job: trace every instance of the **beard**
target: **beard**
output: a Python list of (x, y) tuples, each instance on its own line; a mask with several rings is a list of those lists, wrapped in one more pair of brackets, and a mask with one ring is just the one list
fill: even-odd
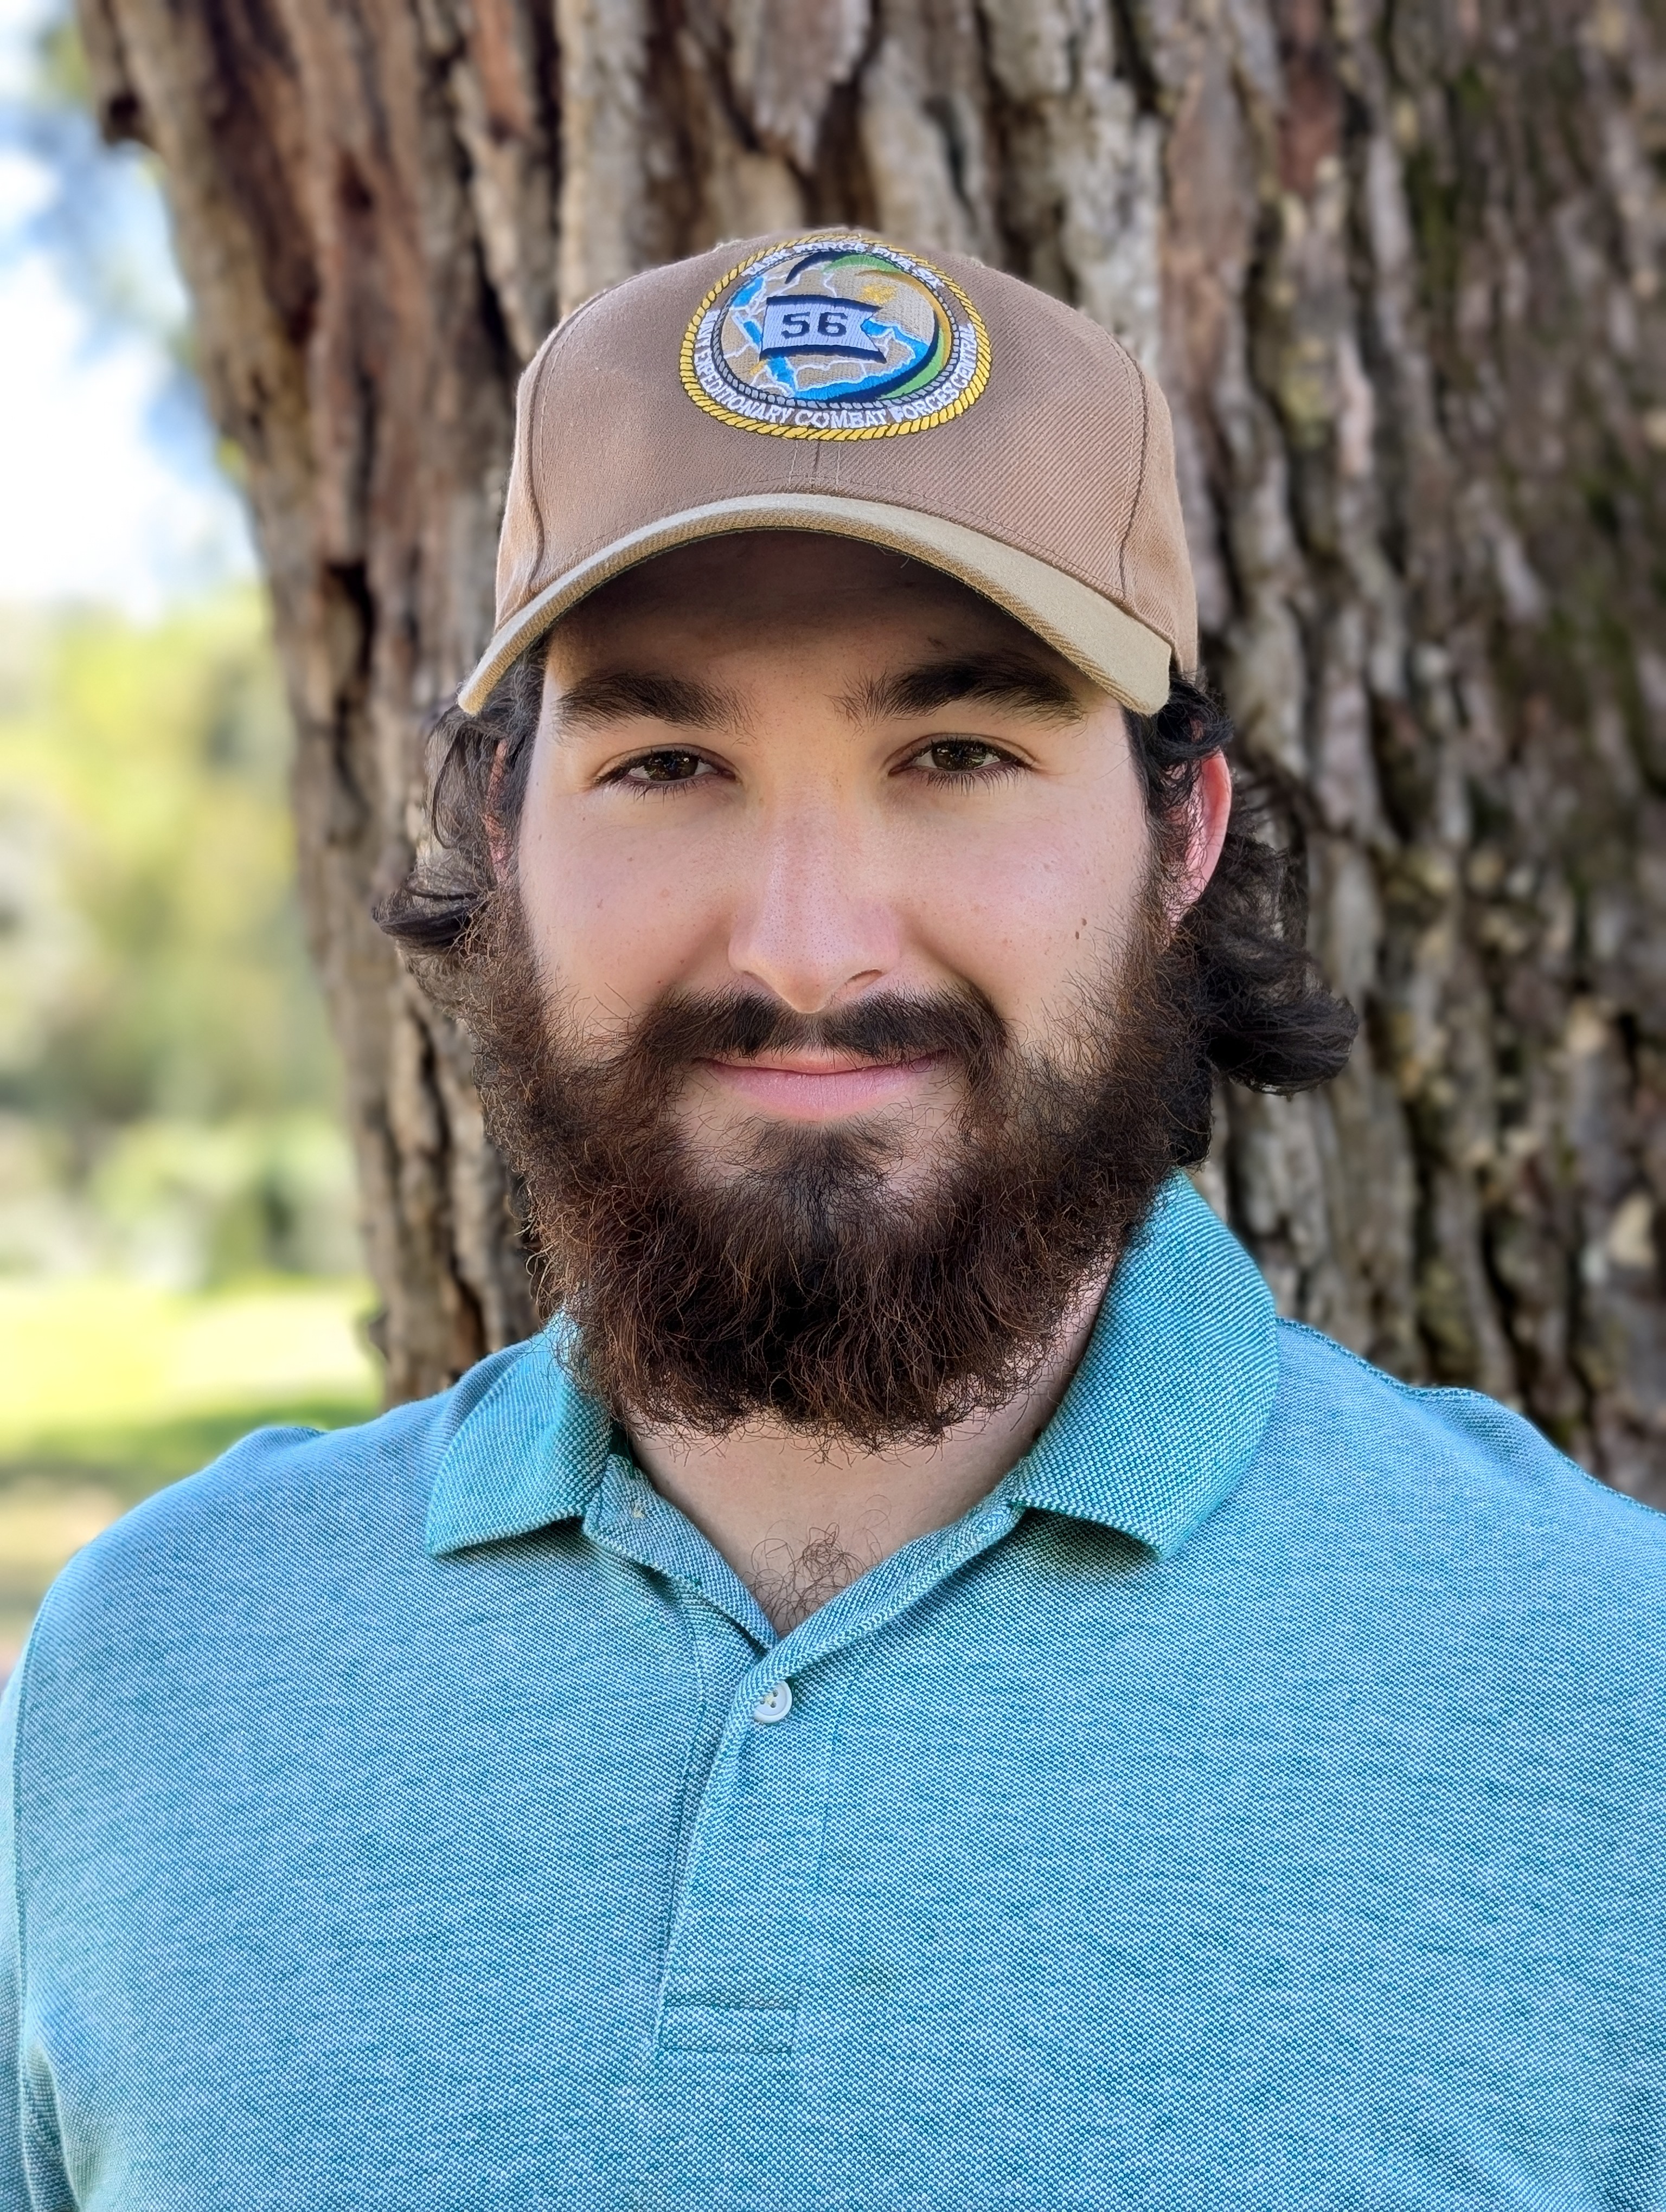
[[(1130, 1246), (1175, 1162), (1198, 1157), (1209, 1113), (1209, 1073), (1185, 943), (1174, 940), (1155, 873), (1119, 957), (1079, 996), (1069, 1032), (1047, 1051), (1020, 1049), (989, 1000), (969, 985), (927, 995), (878, 994), (824, 1015), (806, 1016), (761, 994), (667, 994), (638, 1019), (620, 1046), (599, 1056), (573, 1035), (538, 969), (515, 888), (506, 884), (477, 924), (456, 1007), (474, 1035), (486, 1127), (522, 1184), (542, 1316), (559, 1311), (572, 1323), (575, 1377), (621, 1423), (721, 1434), (758, 1419), (867, 1451), (928, 1441), (1031, 1387), (1046, 1366), (1073, 1307)], [(847, 1052), (887, 1062), (939, 1054), (960, 1076), (958, 1107), (925, 1152), (895, 1109), (830, 1127), (757, 1121), (733, 1156), (716, 1162), (690, 1146), (678, 1112), (695, 1062), (794, 1048)]]

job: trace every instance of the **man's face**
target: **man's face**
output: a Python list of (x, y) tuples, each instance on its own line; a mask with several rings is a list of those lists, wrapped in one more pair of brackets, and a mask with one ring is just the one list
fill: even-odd
[(1207, 1118), (1208, 1079), (1185, 951), (1170, 948), (1171, 921), (1203, 878), (1225, 799), (1204, 801), (1189, 861), (1156, 867), (1144, 798), (1119, 711), (1043, 646), (967, 592), (895, 558), (839, 542), (789, 534), (733, 539), (662, 560), (609, 588), (556, 631), (513, 860), (471, 954), (465, 996), (489, 1127), (522, 1178), (547, 1295), (575, 1322), (588, 1384), (622, 1419), (719, 1431), (761, 1417), (869, 1447), (933, 1436), (1008, 1399), (1043, 1368), (1065, 1320), (1136, 1231), (1164, 1176)]
[[(605, 1056), (667, 995), (759, 997), (805, 1018), (832, 1015), (879, 997), (915, 1000), (974, 991), (994, 1009), (1018, 1052), (1067, 1058), (1085, 1002), (1128, 943), (1150, 876), (1152, 836), (1120, 709), (1055, 653), (985, 600), (921, 566), (854, 543), (789, 532), (724, 538), (654, 560), (602, 591), (556, 629), (515, 856), (531, 948), (567, 1034), (587, 1052)], [(717, 1181), (745, 1165), (769, 1129), (882, 1126), (898, 1194), (927, 1170), (964, 1099), (964, 1066), (953, 1053), (838, 1050), (803, 1040), (744, 1057), (724, 1051), (694, 1058), (666, 1108), (690, 1154)]]

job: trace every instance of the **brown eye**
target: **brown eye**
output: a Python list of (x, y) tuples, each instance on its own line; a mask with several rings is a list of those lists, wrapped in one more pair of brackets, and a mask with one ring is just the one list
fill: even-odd
[(919, 757), (938, 775), (961, 775), (1005, 764), (1005, 757), (994, 747), (979, 741), (964, 739), (940, 741), (928, 747)]
[(650, 754), (632, 763), (625, 772), (628, 780), (643, 784), (661, 785), (682, 783), (695, 780), (707, 764), (699, 755), (690, 751), (664, 750)]

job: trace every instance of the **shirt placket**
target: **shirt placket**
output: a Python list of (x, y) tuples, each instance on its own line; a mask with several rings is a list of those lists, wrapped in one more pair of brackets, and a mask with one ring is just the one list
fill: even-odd
[[(728, 1697), (682, 1860), (654, 2027), (654, 2051), (670, 2063), (680, 2053), (788, 2056), (795, 2045), (830, 1778), (841, 1729), (878, 1632), (945, 1577), (1009, 1531), (1021, 1510), (999, 1496), (953, 1527), (903, 1548), (779, 1641), (738, 1579), (687, 1520), (616, 1462), (586, 1521), (592, 1538), (672, 1578), (691, 1605), (712, 1608), (745, 1638), (726, 1646), (728, 1658), (753, 1655), (729, 1680)], [(700, 1634), (709, 1650), (710, 1614)]]
[(798, 2021), (809, 1901), (813, 1893), (827, 1796), (827, 1771), (840, 1709), (859, 1668), (826, 1668), (793, 1690), (766, 1655), (738, 1684), (694, 1826), (666, 1963), (655, 2032), (660, 2052), (787, 2053), (793, 2046)]

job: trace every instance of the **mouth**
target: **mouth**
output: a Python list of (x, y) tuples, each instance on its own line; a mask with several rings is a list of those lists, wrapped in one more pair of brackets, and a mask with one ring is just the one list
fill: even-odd
[(948, 1055), (939, 1052), (897, 1060), (873, 1061), (850, 1054), (765, 1054), (746, 1059), (707, 1058), (695, 1063), (726, 1095), (785, 1120), (813, 1122), (854, 1115), (916, 1097), (922, 1087), (940, 1073)]

